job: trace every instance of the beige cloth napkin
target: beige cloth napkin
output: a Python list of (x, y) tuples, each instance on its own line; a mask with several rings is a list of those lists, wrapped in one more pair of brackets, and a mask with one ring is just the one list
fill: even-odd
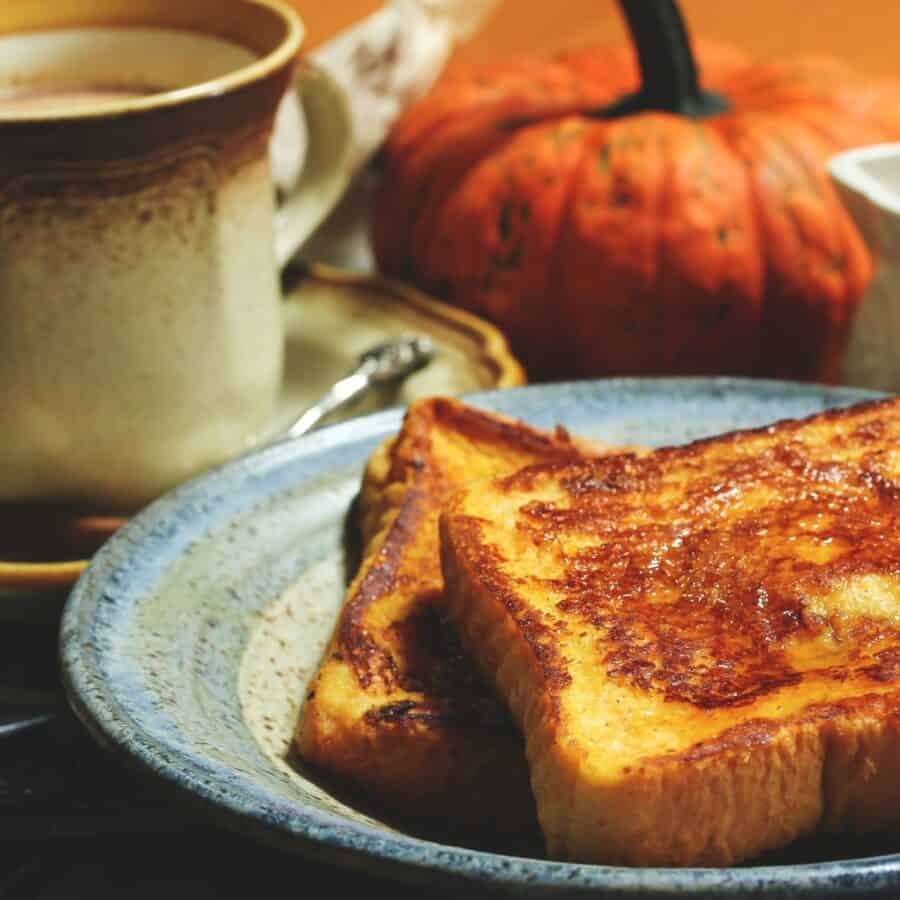
[[(330, 75), (345, 92), (353, 123), (352, 170), (359, 174), (386, 137), (393, 123), (408, 105), (427, 91), (444, 67), (455, 45), (475, 33), (500, 0), (391, 0), (380, 9), (309, 54), (310, 61)], [(348, 197), (304, 247), (300, 255), (363, 271), (371, 269), (371, 257), (364, 232), (366, 216), (372, 184), (364, 174), (353, 183)], [(276, 186), (287, 193), (301, 174), (306, 141), (304, 120), (295, 96), (288, 94), (280, 110), (271, 147), (273, 174)]]

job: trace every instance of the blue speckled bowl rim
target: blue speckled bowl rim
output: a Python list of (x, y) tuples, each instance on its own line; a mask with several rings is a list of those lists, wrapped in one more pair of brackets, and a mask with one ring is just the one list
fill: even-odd
[[(325, 428), (297, 442), (264, 449), (191, 480), (147, 507), (100, 550), (68, 599), (61, 622), (60, 651), (64, 687), (74, 711), (97, 740), (126, 763), (153, 774), (219, 823), (282, 847), (332, 861), (422, 883), (482, 885), (494, 889), (563, 894), (603, 890), (619, 896), (736, 896), (755, 895), (830, 896), (900, 889), (900, 854), (819, 863), (715, 869), (624, 868), (586, 865), (522, 858), (446, 845), (380, 830), (312, 807), (274, 799), (252, 779), (201, 755), (172, 751), (165, 738), (165, 722), (157, 735), (134, 727), (114, 690), (81, 649), (86, 639), (82, 623), (88, 623), (95, 608), (115, 594), (117, 623), (126, 621), (146, 589), (171, 561), (168, 554), (141, 554), (149, 538), (162, 545), (191, 540), (226, 513), (224, 498), (263, 484), (262, 476), (305, 456), (368, 437), (384, 436), (398, 428), (403, 411), (392, 409)], [(672, 390), (688, 393), (693, 389), (750, 390), (773, 397), (807, 391), (827, 395), (840, 404), (884, 395), (860, 389), (725, 377), (721, 378), (624, 378), (545, 385), (472, 394), (466, 400), (489, 407), (493, 398), (515, 392), (548, 396), (572, 389), (623, 390)], [(133, 567), (128, 583), (108, 584), (108, 576), (121, 551), (133, 542), (126, 556)]]

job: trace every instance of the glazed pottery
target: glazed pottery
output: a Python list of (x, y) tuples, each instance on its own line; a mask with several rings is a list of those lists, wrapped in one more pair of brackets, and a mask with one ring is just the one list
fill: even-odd
[(848, 210), (854, 218), (873, 254), (876, 270), (854, 323), (843, 366), (842, 379), (844, 383), (896, 393), (900, 392), (900, 144), (882, 144), (848, 151), (833, 157), (828, 170)]
[[(319, 72), (297, 62), (304, 28), (291, 7), (266, 0), (76, 0), (44, 4), (15, 0), (0, 8), (0, 313), (0, 379), (5, 393), (0, 412), (0, 502), (29, 500), (80, 501), (111, 508), (133, 508), (182, 480), (251, 446), (271, 419), (282, 383), (283, 331), (279, 274), (283, 262), (337, 201), (350, 174), (343, 165), (350, 137), (341, 92)], [(276, 112), (285, 93), (295, 81), (306, 116), (310, 140), (301, 182), (276, 215), (268, 148)]]

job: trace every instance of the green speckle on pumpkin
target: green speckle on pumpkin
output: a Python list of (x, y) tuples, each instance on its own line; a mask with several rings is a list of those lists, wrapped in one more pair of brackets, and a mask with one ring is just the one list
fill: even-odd
[(561, 127), (553, 129), (549, 135), (551, 141), (554, 149), (558, 150), (577, 138), (581, 135), (584, 129), (580, 127), (570, 125), (569, 127)]
[(505, 200), (501, 205), (497, 221), (498, 233), (502, 241), (508, 240), (512, 233), (514, 213), (514, 202), (510, 200)]
[(492, 260), (494, 269), (500, 271), (509, 271), (519, 269), (521, 264), (523, 253), (523, 246), (522, 241), (518, 241), (505, 253), (500, 253), (495, 255)]
[(519, 201), (513, 198), (506, 198), (501, 202), (497, 218), (497, 230), (500, 240), (506, 244), (516, 233), (517, 227), (529, 221), (531, 214), (531, 207), (527, 202)]
[(599, 150), (597, 158), (597, 167), (598, 171), (605, 173), (609, 171), (610, 165), (610, 148), (608, 144), (604, 144)]
[(697, 311), (697, 318), (700, 324), (707, 328), (718, 328), (731, 314), (731, 305), (725, 301), (721, 301), (714, 307), (707, 307)]

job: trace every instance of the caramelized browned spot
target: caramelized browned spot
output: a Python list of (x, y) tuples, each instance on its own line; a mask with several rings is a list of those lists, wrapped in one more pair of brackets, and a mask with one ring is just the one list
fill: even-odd
[(376, 679), (389, 684), (395, 679), (396, 665), (390, 654), (377, 642), (364, 625), (364, 616), (369, 606), (379, 598), (394, 589), (400, 576), (403, 551), (414, 538), (417, 529), (421, 527), (428, 503), (428, 497), (410, 490), (378, 553), (377, 557), (365, 573), (354, 592), (348, 599), (341, 614), (338, 631), (338, 644), (343, 656), (352, 667), (361, 686), (366, 688)]
[(456, 630), (444, 619), (433, 605), (421, 604), (414, 614), (390, 625), (391, 639), (402, 647), (405, 667), (398, 680), (399, 686), (406, 691), (419, 691), (438, 697), (482, 697), (491, 696), (462, 647)]
[[(461, 662), (457, 650), (441, 646), (434, 633), (402, 637), (403, 624), (393, 626), (393, 635), (367, 628), (366, 617), (370, 607), (395, 591), (415, 600), (425, 610), (436, 599), (443, 585), (439, 567), (437, 527), (443, 500), (464, 484), (469, 468), (465, 456), (439, 453), (435, 447), (435, 434), (445, 433), (468, 442), (468, 452), (494, 466), (494, 475), (537, 460), (573, 461), (582, 457), (563, 428), (551, 434), (534, 430), (519, 422), (476, 410), (452, 399), (436, 397), (414, 403), (406, 417), (403, 430), (391, 448), (389, 483), (405, 485), (406, 492), (397, 516), (371, 564), (342, 610), (338, 634), (339, 652), (353, 669), (359, 685), (365, 689), (377, 683), (388, 689), (399, 687), (441, 697), (469, 690), (462, 674), (474, 685), (477, 681), (482, 695), (488, 696), (471, 662)], [(413, 545), (423, 549), (413, 564), (403, 559)], [(441, 687), (445, 679), (453, 687)], [(457, 654), (446, 660), (446, 652)]]
[(447, 726), (488, 728), (517, 733), (507, 711), (488, 687), (463, 649), (457, 631), (444, 620), (434, 605), (439, 596), (433, 591), (430, 596), (419, 595), (413, 615), (392, 623), (377, 643), (364, 628), (353, 628), (350, 634), (358, 658), (352, 661), (358, 678), (363, 678), (368, 686), (377, 677), (384, 691), (400, 690), (421, 695), (416, 699), (404, 699), (385, 703), (367, 710), (365, 718), (370, 725), (390, 725), (399, 727), (416, 723)]
[[(890, 421), (864, 420), (851, 431), (818, 427), (809, 439), (793, 425), (775, 441), (736, 437), (722, 442), (723, 451), (709, 454), (704, 443), (661, 452), (649, 458), (617, 457), (566, 468), (563, 500), (525, 503), (520, 507), (518, 527), (537, 543), (560, 546), (562, 575), (543, 581), (563, 616), (594, 629), (607, 676), (701, 708), (740, 705), (803, 679), (868, 679), (879, 683), (900, 677), (900, 629), (897, 616), (854, 614), (847, 624), (826, 612), (815, 602), (867, 574), (900, 579), (900, 488), (891, 451), (899, 432), (895, 408)], [(542, 466), (507, 480), (517, 488), (551, 470)], [(827, 638), (840, 662), (815, 650)], [(801, 666), (791, 661), (805, 645), (814, 647)], [(591, 536), (577, 545), (572, 536)]]
[(364, 716), (366, 722), (371, 725), (388, 725), (400, 728), (422, 724), (450, 728), (476, 728), (480, 730), (495, 730), (511, 738), (518, 738), (518, 734), (508, 713), (494, 698), (485, 696), (479, 704), (474, 698), (468, 703), (459, 702), (454, 698), (397, 701), (369, 709)]

